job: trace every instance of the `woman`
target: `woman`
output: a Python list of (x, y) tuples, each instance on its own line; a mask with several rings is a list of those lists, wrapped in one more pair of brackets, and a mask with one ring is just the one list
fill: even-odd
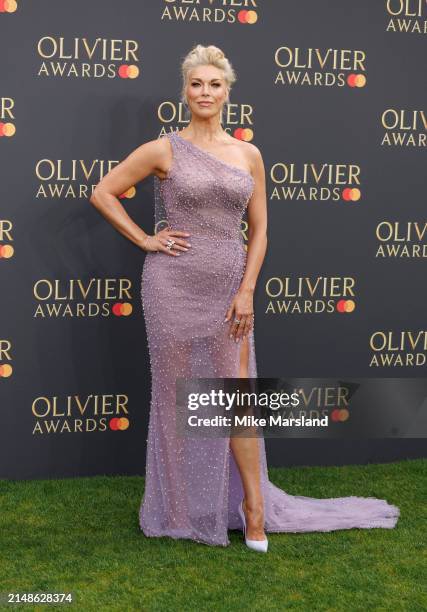
[[(152, 390), (146, 465), (146, 485), (140, 512), (140, 526), (146, 536), (185, 538), (212, 545), (229, 545), (227, 529), (244, 529), (246, 546), (266, 553), (269, 544), (264, 532), (326, 531), (358, 527), (394, 527), (400, 510), (384, 501), (372, 498), (315, 499), (288, 495), (268, 480), (264, 441), (262, 437), (187, 438), (176, 434), (176, 378), (257, 378), (254, 342), (253, 295), (266, 250), (267, 215), (264, 165), (258, 147), (229, 136), (221, 126), (222, 111), (235, 81), (234, 70), (222, 51), (214, 46), (197, 45), (185, 58), (182, 65), (183, 86), (182, 97), (192, 116), (187, 127), (141, 145), (101, 180), (90, 200), (116, 229), (147, 252), (142, 272), (142, 304), (146, 322), (152, 378)], [(154, 176), (156, 234), (149, 236), (128, 217), (117, 196), (150, 174)], [(247, 254), (241, 236), (241, 219), (246, 210), (249, 228)]]

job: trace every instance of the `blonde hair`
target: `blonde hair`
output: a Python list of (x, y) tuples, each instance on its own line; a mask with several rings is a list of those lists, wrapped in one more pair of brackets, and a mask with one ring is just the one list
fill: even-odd
[(187, 86), (190, 71), (194, 68), (201, 65), (212, 65), (222, 70), (228, 93), (226, 102), (229, 103), (229, 94), (232, 87), (236, 80), (236, 75), (232, 65), (221, 49), (214, 45), (204, 46), (198, 43), (184, 58), (181, 65), (182, 82), (181, 101), (184, 105), (187, 105), (185, 90)]

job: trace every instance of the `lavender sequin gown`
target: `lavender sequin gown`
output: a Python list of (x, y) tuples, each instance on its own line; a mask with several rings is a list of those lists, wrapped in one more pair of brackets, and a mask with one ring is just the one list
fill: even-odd
[[(156, 231), (166, 226), (192, 233), (188, 239), (193, 247), (176, 258), (161, 252), (147, 252), (143, 266), (141, 294), (148, 339), (152, 381), (151, 403), (147, 445), (145, 490), (140, 509), (140, 527), (146, 536), (184, 538), (211, 545), (227, 546), (229, 542), (227, 530), (243, 528), (236, 508), (244, 495), (240, 475), (229, 443), (231, 438), (178, 438), (175, 429), (175, 377), (239, 377), (240, 344), (228, 338), (229, 324), (223, 321), (233, 295), (238, 289), (247, 259), (241, 234), (241, 220), (255, 184), (250, 174), (191, 143), (175, 132), (162, 136), (169, 138), (173, 153), (172, 167), (164, 180), (154, 177)], [(260, 454), (261, 484), (264, 498), (265, 532), (308, 532), (355, 528), (394, 527), (399, 515), (399, 509), (380, 499), (354, 497), (323, 499), (289, 495), (268, 480), (264, 438), (258, 438)], [(257, 377), (253, 330), (249, 336), (249, 377)]]

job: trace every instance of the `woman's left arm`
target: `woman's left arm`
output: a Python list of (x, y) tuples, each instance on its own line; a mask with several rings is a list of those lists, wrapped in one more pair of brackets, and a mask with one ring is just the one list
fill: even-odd
[[(234, 337), (238, 341), (248, 334), (253, 325), (253, 297), (259, 273), (265, 257), (267, 246), (267, 213), (266, 192), (265, 169), (261, 153), (255, 145), (249, 143), (250, 147), (252, 174), (255, 182), (253, 193), (248, 204), (247, 214), (248, 224), (248, 242), (246, 268), (238, 291), (235, 295), (226, 315), (225, 322), (232, 317), (230, 328), (230, 337)], [(240, 320), (237, 324), (234, 319)]]

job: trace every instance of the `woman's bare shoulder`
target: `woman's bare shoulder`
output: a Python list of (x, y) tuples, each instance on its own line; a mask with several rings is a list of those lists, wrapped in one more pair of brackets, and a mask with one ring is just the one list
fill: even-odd
[(259, 148), (254, 144), (250, 142), (236, 139), (245, 157), (249, 167), (254, 170), (258, 167), (263, 167), (263, 160), (261, 152)]
[(172, 155), (171, 144), (165, 134), (157, 138), (146, 141), (138, 146), (129, 156), (137, 163), (150, 166), (150, 171), (154, 174), (162, 178), (167, 174), (167, 169), (170, 164)]
[(166, 134), (160, 135), (160, 137), (146, 141), (140, 144), (133, 152), (140, 155), (144, 155), (148, 153), (156, 155), (161, 155), (166, 152), (170, 151), (170, 145), (169, 140), (166, 136)]

